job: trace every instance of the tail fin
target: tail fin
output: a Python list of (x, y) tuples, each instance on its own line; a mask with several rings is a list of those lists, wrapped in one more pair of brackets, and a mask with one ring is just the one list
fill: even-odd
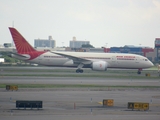
[(9, 29), (11, 33), (13, 39), (16, 46), (17, 52), (20, 54), (22, 54), (30, 52), (36, 51), (26, 40), (18, 31), (14, 28), (9, 27)]

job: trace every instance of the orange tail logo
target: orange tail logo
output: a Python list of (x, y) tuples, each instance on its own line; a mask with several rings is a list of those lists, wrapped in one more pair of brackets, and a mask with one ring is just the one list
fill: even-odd
[(36, 51), (26, 40), (18, 31), (14, 28), (9, 27), (9, 29), (11, 33), (13, 39), (16, 46), (17, 51), (19, 54), (23, 54)]

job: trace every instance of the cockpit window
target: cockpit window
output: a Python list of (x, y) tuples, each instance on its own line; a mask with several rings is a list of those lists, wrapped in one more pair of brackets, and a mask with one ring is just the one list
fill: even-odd
[(145, 61), (148, 61), (148, 59), (145, 59)]

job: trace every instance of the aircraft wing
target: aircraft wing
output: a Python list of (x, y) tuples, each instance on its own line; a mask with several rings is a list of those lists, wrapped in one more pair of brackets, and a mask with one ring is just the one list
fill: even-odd
[(87, 60), (87, 59), (74, 56), (65, 54), (64, 53), (52, 52), (50, 53), (52, 53), (63, 56), (64, 57), (71, 59), (75, 62), (73, 63), (82, 64), (80, 63), (85, 64), (91, 64), (93, 62), (91, 60)]

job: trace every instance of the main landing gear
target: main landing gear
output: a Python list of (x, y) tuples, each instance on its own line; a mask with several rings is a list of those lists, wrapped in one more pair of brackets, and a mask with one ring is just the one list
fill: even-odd
[(83, 73), (83, 69), (78, 69), (77, 68), (76, 73)]
[(142, 69), (138, 69), (138, 70), (137, 74), (141, 74)]
[(82, 63), (81, 62), (78, 66), (78, 70), (77, 68), (76, 73), (83, 73), (83, 69), (80, 69), (85, 65)]

